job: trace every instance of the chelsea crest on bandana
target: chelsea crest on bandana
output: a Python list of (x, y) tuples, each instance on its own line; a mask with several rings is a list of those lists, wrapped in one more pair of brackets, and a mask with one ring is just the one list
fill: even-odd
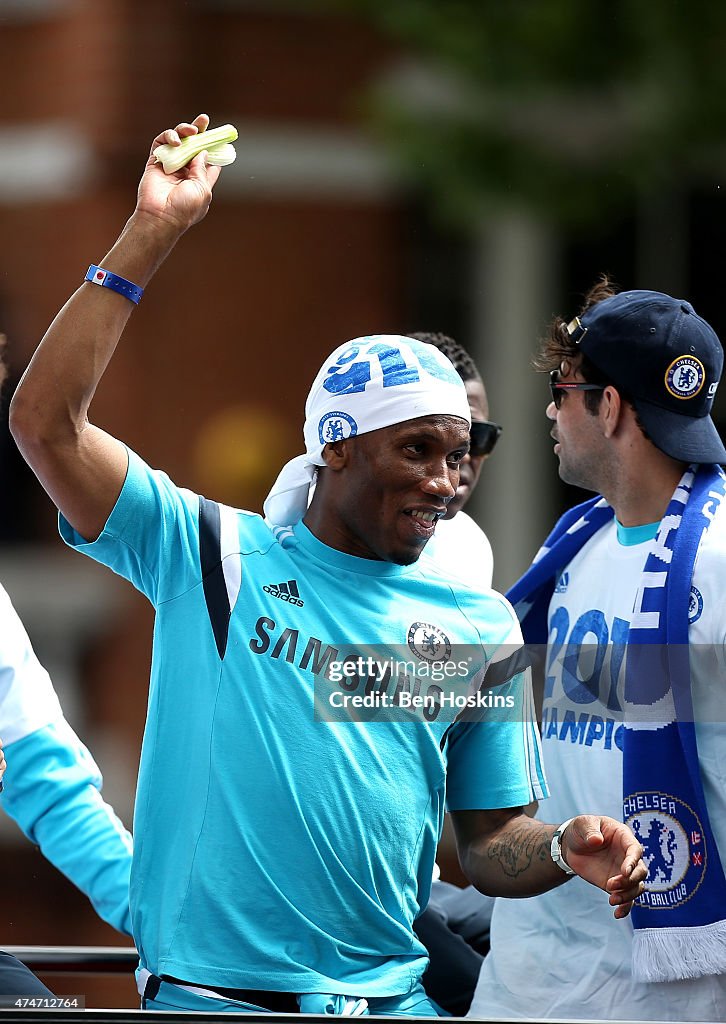
[(624, 798), (623, 817), (644, 849), (643, 858), (649, 869), (644, 892), (637, 901), (642, 908), (655, 910), (675, 908), (689, 900), (699, 887), (703, 879), (707, 861), (706, 841), (700, 821), (693, 809), (677, 797), (660, 792), (639, 792)]
[(356, 435), (359, 427), (353, 417), (342, 411), (336, 410), (325, 414), (320, 420), (318, 427), (320, 444), (333, 443)]

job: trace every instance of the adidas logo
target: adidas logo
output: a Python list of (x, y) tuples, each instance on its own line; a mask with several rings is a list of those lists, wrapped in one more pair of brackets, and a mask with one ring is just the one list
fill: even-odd
[(301, 607), (305, 604), (300, 597), (296, 580), (290, 580), (276, 584), (264, 585), (263, 590), (270, 595), (294, 606)]
[(554, 590), (555, 593), (566, 593), (569, 585), (569, 571), (564, 571), (559, 578), (555, 587)]

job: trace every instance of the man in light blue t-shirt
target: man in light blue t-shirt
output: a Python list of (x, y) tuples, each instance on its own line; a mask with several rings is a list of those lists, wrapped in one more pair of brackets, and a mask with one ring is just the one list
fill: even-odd
[[(21, 450), (60, 509), (63, 539), (130, 579), (154, 604), (156, 615), (149, 709), (139, 775), (131, 888), (132, 927), (140, 956), (139, 987), (148, 1008), (437, 1015), (419, 983), (427, 959), (411, 925), (427, 898), (445, 806), (452, 812), (462, 862), (473, 884), (495, 895), (529, 896), (559, 885), (571, 869), (608, 892), (617, 917), (626, 917), (644, 875), (640, 845), (621, 823), (593, 815), (576, 817), (565, 834), (522, 815), (521, 806), (545, 793), (528, 677), (515, 656), (521, 635), (511, 608), (499, 594), (480, 595), (441, 573), (425, 572), (417, 561), (456, 490), (459, 463), (468, 449), (470, 416), (465, 388), (449, 361), (429, 345), (392, 334), (357, 339), (331, 353), (313, 383), (306, 406), (305, 453), (284, 466), (265, 503), (265, 518), (228, 508), (180, 488), (86, 418), (87, 406), (143, 287), (186, 229), (205, 216), (219, 171), (199, 157), (168, 176), (151, 155), (140, 183), (136, 210), (112, 250), (65, 306), (46, 335), (15, 396), (10, 423)], [(206, 129), (209, 118), (203, 116), (158, 135), (154, 147)]]

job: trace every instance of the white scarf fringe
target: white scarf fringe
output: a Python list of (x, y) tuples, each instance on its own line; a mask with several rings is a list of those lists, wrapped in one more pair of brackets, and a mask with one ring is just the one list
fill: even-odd
[(644, 982), (662, 982), (695, 978), (711, 974), (721, 974), (726, 972), (726, 921), (721, 920), (704, 926), (635, 929), (633, 940), (632, 970), (634, 979)]

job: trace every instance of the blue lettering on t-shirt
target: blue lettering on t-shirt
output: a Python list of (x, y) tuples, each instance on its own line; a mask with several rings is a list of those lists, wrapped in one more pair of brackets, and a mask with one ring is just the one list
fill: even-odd
[(547, 740), (554, 740), (587, 746), (601, 746), (606, 750), (612, 749), (614, 743), (619, 750), (623, 750), (623, 725), (613, 718), (604, 718), (596, 714), (581, 713), (576, 717), (572, 710), (566, 709), (560, 722), (557, 706), (543, 709), (542, 718), (542, 739)]
[[(584, 612), (571, 624), (567, 607), (559, 606), (551, 616), (544, 693), (545, 702), (542, 719), (542, 735), (544, 739), (611, 750), (614, 746), (622, 750), (623, 726), (615, 715), (622, 711), (623, 671), (629, 628), (629, 622), (616, 616), (609, 625), (601, 609), (591, 609)], [(579, 711), (566, 705), (599, 705), (600, 715), (585, 709)], [(559, 679), (561, 690), (556, 686)]]
[(629, 629), (628, 621), (615, 617), (610, 627), (602, 611), (594, 608), (585, 612), (571, 626), (567, 608), (559, 606), (550, 619), (549, 638), (544, 693), (544, 700), (554, 697), (556, 680), (560, 678), (564, 695), (575, 704), (585, 705), (600, 701), (608, 711), (622, 711), (623, 665)]

